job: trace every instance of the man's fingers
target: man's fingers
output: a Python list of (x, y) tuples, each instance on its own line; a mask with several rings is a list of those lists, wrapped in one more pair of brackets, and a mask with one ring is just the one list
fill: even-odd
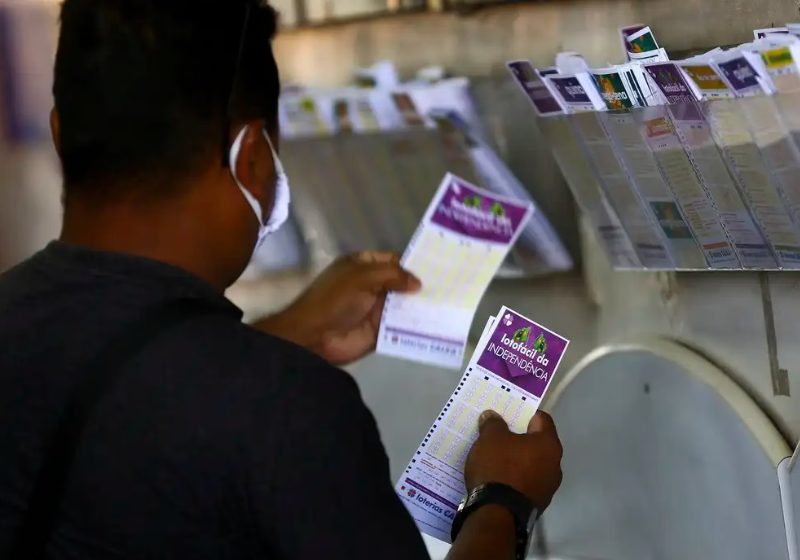
[(508, 428), (507, 424), (503, 418), (498, 413), (491, 410), (487, 410), (480, 415), (478, 422), (479, 433), (482, 435), (488, 434), (492, 432), (507, 432)]
[(527, 433), (531, 434), (539, 432), (549, 432), (556, 433), (555, 423), (550, 415), (542, 411), (538, 411), (530, 420), (527, 429)]
[(365, 251), (352, 254), (345, 258), (343, 262), (355, 265), (360, 280), (366, 288), (376, 293), (387, 291), (407, 292), (417, 292), (421, 287), (421, 282), (412, 274), (401, 267), (399, 255), (393, 252), (371, 251)]
[(378, 263), (369, 265), (369, 269), (364, 277), (371, 290), (377, 293), (384, 291), (409, 292), (413, 292), (418, 291), (421, 287), (420, 281), (412, 274), (404, 269), (397, 263)]
[(563, 447), (557, 433), (555, 423), (550, 415), (539, 410), (531, 419), (528, 426), (527, 433), (545, 435), (553, 444), (559, 458), (563, 457)]
[(399, 263), (400, 259), (399, 255), (393, 252), (371, 251), (363, 251), (352, 255), (352, 259), (356, 262), (362, 264), (387, 263)]

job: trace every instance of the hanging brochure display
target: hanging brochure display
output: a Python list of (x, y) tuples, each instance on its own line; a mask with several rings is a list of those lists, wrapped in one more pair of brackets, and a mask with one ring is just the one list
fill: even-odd
[[(633, 183), (643, 199), (644, 203), (664, 233), (678, 268), (702, 268), (706, 266), (706, 259), (698, 243), (707, 251), (708, 264), (724, 268), (738, 265), (721, 228), (708, 228), (709, 219), (703, 220), (705, 195), (699, 187), (694, 191), (685, 188), (685, 183), (669, 182), (658, 165), (657, 160), (646, 137), (653, 138), (653, 129), (637, 121), (632, 112), (634, 93), (627, 89), (619, 72), (612, 69), (595, 71), (593, 76), (610, 111), (606, 113), (598, 113), (606, 130), (623, 162)], [(717, 215), (712, 212), (711, 219)]]
[[(659, 49), (651, 30), (642, 24), (619, 30), (628, 63), (599, 69), (575, 68), (548, 69), (546, 76), (524, 61), (511, 61), (507, 67), (530, 101), (557, 163), (615, 267), (626, 268), (622, 244), (613, 245), (606, 228), (616, 222), (623, 231), (612, 238), (630, 240), (642, 268), (682, 270), (755, 270), (800, 269), (800, 38), (791, 33), (770, 33), (731, 50), (716, 49), (683, 61), (669, 61)], [(611, 209), (603, 214), (601, 200)]]
[[(757, 232), (746, 207), (733, 179), (727, 169), (714, 140), (711, 129), (691, 93), (691, 89), (674, 63), (660, 63), (646, 66), (646, 70), (669, 104), (646, 109), (646, 111), (666, 111), (685, 157), (692, 161), (696, 172), (696, 183), (703, 186), (705, 197), (703, 208), (706, 212), (704, 216), (710, 227), (727, 228), (727, 235), (743, 230)], [(737, 238), (740, 260), (748, 259), (749, 251), (754, 251), (761, 259), (751, 266), (774, 266), (775, 262), (766, 248), (766, 243), (757, 236), (747, 241)], [(731, 148), (746, 147), (747, 143), (732, 143)]]
[[(778, 78), (773, 56), (773, 70), (771, 74), (767, 65), (752, 54), (747, 57), (741, 55), (724, 58), (717, 63), (721, 74), (726, 78), (748, 123), (751, 132), (772, 175), (773, 179), (794, 222), (798, 223), (800, 215), (800, 151), (798, 147), (798, 138), (800, 131), (798, 116), (791, 111), (783, 111), (778, 108), (791, 109), (792, 102), (796, 105), (797, 92), (792, 84), (797, 77), (790, 64), (787, 70), (788, 81), (769, 79), (769, 75)], [(779, 84), (784, 89), (779, 95), (773, 95), (768, 83)], [(759, 72), (763, 73), (762, 81), (758, 79)]]
[[(711, 128), (689, 95), (689, 89), (685, 82), (680, 85), (686, 88), (686, 102), (670, 105), (670, 112), (682, 115), (675, 120), (688, 145), (695, 145), (697, 150), (716, 151), (715, 143), (720, 148), (731, 173), (745, 199), (749, 202), (751, 211), (758, 221), (766, 237), (770, 241), (782, 267), (793, 268), (800, 266), (796, 258), (800, 240), (795, 231), (794, 225), (774, 185), (764, 162), (742, 119), (737, 118), (738, 112), (727, 115), (728, 119), (714, 119), (717, 136), (713, 138)], [(683, 81), (676, 65), (669, 63), (674, 79)], [(663, 68), (647, 67), (654, 74), (664, 75)], [(671, 96), (667, 100), (676, 100)]]
[(523, 200), (537, 209), (525, 224), (500, 273), (515, 277), (570, 270), (574, 265), (572, 258), (544, 213), (538, 209), (531, 194), (480, 134), (466, 79), (452, 79), (430, 84), (413, 84), (387, 88), (290, 91), (281, 97), (279, 112), (283, 134), (282, 153), (294, 187), (298, 219), (304, 231), (330, 256), (364, 250), (384, 250), (401, 252), (411, 238), (441, 178), (449, 172), (501, 196)]
[[(722, 153), (733, 159), (732, 152), (741, 151), (740, 147), (751, 146), (755, 141), (748, 133), (745, 120), (732, 94), (716, 70), (707, 64), (699, 63), (680, 64), (689, 79), (688, 85), (695, 86), (701, 100), (697, 106), (704, 117), (689, 127), (692, 132), (687, 135), (686, 152), (694, 161), (699, 177), (711, 194), (723, 226), (726, 230), (742, 263), (745, 268), (773, 268), (777, 265), (774, 248), (768, 245), (762, 231), (762, 227), (751, 209), (752, 205), (763, 207), (763, 193), (748, 190), (743, 198), (741, 191), (745, 189), (740, 182), (738, 187), (725, 165), (717, 146), (723, 147)], [(750, 156), (758, 164), (758, 154), (751, 148), (744, 148)], [(770, 189), (765, 189), (768, 194), (775, 191)]]
[(611, 140), (602, 124), (599, 114), (595, 111), (596, 103), (588, 94), (580, 77), (575, 75), (559, 76), (545, 76), (544, 82), (569, 116), (573, 129), (584, 145), (588, 158), (598, 177), (601, 188), (614, 208), (636, 249), (640, 260), (646, 268), (661, 269), (675, 268), (675, 262), (668, 248), (665, 235), (657, 226), (628, 176), (623, 162), (617, 153)]
[(583, 213), (587, 216), (595, 229), (599, 242), (613, 266), (617, 268), (637, 268), (641, 265), (635, 249), (601, 187), (582, 145), (574, 133), (571, 125), (560, 105), (541, 80), (541, 74), (527, 61), (511, 61), (508, 66), (515, 80), (529, 99), (537, 115), (541, 117), (538, 121), (540, 131), (552, 148), (554, 157), (566, 181)]
[(645, 107), (633, 114), (644, 136), (644, 141), (650, 149), (661, 173), (673, 193), (700, 248), (710, 268), (715, 269), (724, 269), (737, 268), (741, 265), (741, 259), (733, 245), (708, 190), (699, 176), (686, 151), (670, 115), (661, 107)]
[[(790, 133), (796, 141), (800, 135), (800, 69), (797, 65), (797, 57), (800, 53), (800, 49), (796, 46), (789, 45), (776, 48), (767, 48), (750, 53), (750, 59), (756, 59), (757, 65), (758, 69), (762, 71), (768, 79), (772, 89), (776, 95), (775, 100), (779, 112)], [(762, 60), (757, 60), (758, 54)]]

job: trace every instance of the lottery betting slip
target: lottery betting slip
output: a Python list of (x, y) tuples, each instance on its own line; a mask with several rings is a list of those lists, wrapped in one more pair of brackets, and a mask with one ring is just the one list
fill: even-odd
[(483, 411), (491, 409), (500, 414), (514, 433), (524, 433), (530, 420), (535, 413), (566, 351), (570, 341), (504, 306), (496, 317), (491, 317), (485, 327), (479, 343), (456, 389), (449, 398), (397, 483), (396, 490), (421, 532), (450, 544), (450, 529), (459, 503), (466, 494), (464, 475), (465, 462), (471, 446), (478, 437), (478, 417)]
[(500, 196), (471, 184), (449, 173), (444, 178), (402, 257), (402, 265), (422, 281), (422, 291), (415, 294), (389, 293), (380, 325), (377, 353), (458, 370), (462, 365), (470, 325), (482, 297), (533, 213), (533, 204)]

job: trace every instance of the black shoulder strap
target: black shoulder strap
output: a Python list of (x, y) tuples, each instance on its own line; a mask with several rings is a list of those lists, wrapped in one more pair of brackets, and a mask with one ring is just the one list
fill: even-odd
[(87, 367), (85, 376), (78, 384), (52, 437), (28, 502), (28, 507), (19, 530), (12, 543), (10, 560), (43, 560), (56, 523), (66, 485), (84, 429), (98, 403), (112, 390), (124, 365), (136, 354), (160, 335), (181, 323), (202, 315), (212, 314), (214, 310), (207, 302), (197, 299), (184, 299), (172, 301), (154, 309), (146, 310), (134, 324), (122, 329), (103, 349)]

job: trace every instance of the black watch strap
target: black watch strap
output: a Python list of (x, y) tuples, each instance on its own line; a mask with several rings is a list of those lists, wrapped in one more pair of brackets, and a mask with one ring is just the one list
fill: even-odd
[(526, 496), (510, 486), (499, 483), (487, 483), (478, 486), (470, 492), (460, 505), (454, 518), (451, 530), (451, 540), (455, 541), (467, 518), (481, 507), (485, 505), (498, 505), (507, 509), (514, 519), (517, 545), (516, 550), (516, 556), (517, 560), (523, 560), (526, 556), (532, 523), (538, 515), (537, 509), (532, 501)]

